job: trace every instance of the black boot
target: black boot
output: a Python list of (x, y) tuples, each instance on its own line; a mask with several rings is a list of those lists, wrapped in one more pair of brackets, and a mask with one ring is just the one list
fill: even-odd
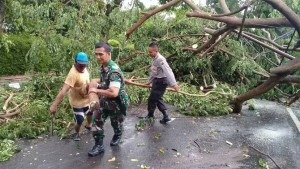
[(122, 134), (114, 134), (114, 135), (110, 143), (110, 146), (114, 146), (118, 145), (121, 139)]
[(172, 120), (170, 119), (166, 110), (164, 110), (163, 112), (162, 110), (163, 117), (160, 121), (160, 123), (165, 124), (170, 121)]
[(149, 113), (151, 112), (149, 112), (147, 116), (144, 117), (144, 119), (147, 119), (154, 118), (154, 112)]
[(98, 137), (94, 137), (95, 139), (95, 144), (91, 151), (88, 152), (88, 155), (92, 157), (96, 156), (104, 152), (104, 147), (102, 138), (101, 141)]

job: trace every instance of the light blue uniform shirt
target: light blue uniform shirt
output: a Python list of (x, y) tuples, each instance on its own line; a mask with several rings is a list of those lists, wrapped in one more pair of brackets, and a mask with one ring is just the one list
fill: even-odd
[(174, 86), (177, 84), (176, 81), (174, 74), (172, 70), (164, 57), (159, 53), (158, 53), (156, 57), (153, 58), (150, 69), (151, 69), (151, 73), (149, 79), (148, 77), (148, 82), (151, 83), (152, 83), (154, 78), (164, 78), (166, 77), (170, 86)]

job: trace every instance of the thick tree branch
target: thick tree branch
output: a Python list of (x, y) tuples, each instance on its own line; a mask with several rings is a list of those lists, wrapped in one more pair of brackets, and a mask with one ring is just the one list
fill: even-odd
[(225, 0), (219, 0), (219, 2), (222, 8), (224, 13), (230, 13), (231, 12), (230, 9), (229, 9), (227, 4)]
[(29, 100), (26, 100), (24, 101), (13, 108), (6, 111), (6, 114), (10, 114), (15, 111), (26, 105), (27, 105), (28, 101)]
[[(224, 95), (230, 95), (233, 93), (222, 93), (214, 91), (210, 91), (204, 94), (193, 94), (181, 91), (177, 91), (172, 88), (168, 88), (165, 90), (179, 93), (189, 96), (202, 97), (204, 97), (210, 94), (211, 93), (218, 93)], [(125, 83), (129, 85), (133, 85), (142, 87), (147, 88), (151, 88), (151, 86), (149, 85), (139, 83), (133, 82), (127, 79), (125, 79)]]
[[(278, 82), (281, 83), (291, 83), (289, 84), (293, 83), (300, 84), (300, 76), (294, 75), (289, 75), (285, 77)], [(271, 76), (267, 76), (262, 74), (261, 75), (265, 77), (269, 77)]]
[(199, 56), (202, 57), (203, 57), (209, 52), (216, 46), (224, 39), (228, 36), (227, 35), (231, 33), (233, 31), (231, 30), (233, 29), (229, 30), (226, 32), (213, 44), (205, 51)]
[[(246, 19), (244, 23), (244, 27), (247, 28), (261, 28), (280, 27), (293, 27), (293, 25), (285, 18), (268, 18), (264, 19)], [(230, 26), (241, 26), (242, 24), (242, 20), (243, 19), (230, 16), (216, 17), (214, 17), (210, 14), (199, 12), (194, 12), (189, 12), (185, 15), (188, 17), (195, 17), (212, 20), (220, 22), (223, 22)]]
[[(243, 32), (242, 33), (241, 35), (246, 38), (254, 42), (259, 44), (264, 47), (271, 50), (272, 51), (273, 51), (278, 54), (282, 56), (292, 60), (292, 59), (296, 58), (295, 57), (284, 52), (268, 45), (248, 35)], [(205, 28), (205, 32), (209, 33), (210, 34), (214, 32), (215, 30), (209, 28)], [(234, 30), (232, 31), (238, 34), (239, 32), (236, 30)]]
[(243, 102), (252, 98), (268, 91), (274, 87), (281, 79), (285, 77), (284, 75), (280, 76), (275, 76), (273, 75), (266, 81), (262, 84), (255, 88), (247, 92), (236, 97), (232, 103), (233, 105), (233, 113), (240, 113), (242, 109), (242, 106)]
[(151, 11), (148, 11), (148, 12), (144, 14), (144, 16), (129, 29), (126, 33), (126, 38), (129, 39), (130, 35), (141, 25), (148, 19), (152, 16), (159, 12), (172, 6), (176, 4), (182, 0), (173, 0), (169, 2)]
[(13, 98), (14, 94), (15, 93), (11, 93), (7, 100), (5, 102), (3, 108), (4, 111), (6, 111), (8, 105), (12, 98)]
[(272, 72), (277, 74), (271, 74), (271, 75), (264, 83), (253, 89), (247, 92), (236, 97), (232, 103), (234, 107), (233, 109), (233, 113), (240, 113), (240, 110), (241, 112), (243, 102), (252, 98), (268, 91), (271, 89), (281, 81), (288, 75), (298, 68), (299, 70), (300, 64), (300, 58), (297, 58), (281, 65), (280, 67), (271, 69), (271, 73)]
[(296, 94), (295, 94), (291, 97), (289, 98), (286, 104), (289, 106), (290, 105), (296, 101), (300, 98), (300, 90), (298, 90)]
[(194, 11), (205, 12), (203, 11), (197, 7), (194, 3), (189, 0), (182, 0), (190, 7), (192, 7), (190, 8)]
[[(251, 33), (247, 32), (242, 32), (244, 33), (255, 38), (259, 40), (262, 40), (267, 42), (274, 46), (280, 50), (286, 50), (286, 47), (281, 46), (273, 41), (272, 41), (270, 36), (269, 33), (264, 30), (263, 30), (266, 34), (267, 32), (268, 38), (261, 37)], [(288, 49), (291, 50), (300, 51), (300, 49)]]
[(291, 61), (281, 65), (281, 66), (269, 69), (271, 70), (269, 71), (273, 74), (289, 74), (293, 73), (298, 70), (300, 69), (300, 57), (298, 57), (295, 59), (291, 62)]
[(280, 81), (280, 83), (296, 83), (300, 84), (300, 76), (293, 75), (289, 75), (287, 76)]
[(230, 11), (225, 1), (226, 0), (219, 0), (220, 4), (221, 5), (224, 12), (224, 14), (212, 15), (211, 16), (215, 17), (228, 16), (233, 15), (241, 11), (246, 9), (247, 8), (251, 5), (253, 1), (251, 2), (247, 5), (240, 8), (232, 12), (230, 12)]
[(219, 37), (219, 36), (223, 34), (233, 28), (225, 26), (221, 28), (220, 29), (213, 32), (212, 34), (212, 38), (210, 39), (204, 44), (200, 47), (196, 49), (193, 53), (195, 55), (199, 53), (203, 50), (205, 50), (211, 46), (213, 44), (214, 44)]
[(190, 47), (183, 47), (179, 49), (184, 52), (188, 51), (195, 52), (197, 49)]
[(144, 52), (138, 51), (135, 52), (127, 57), (127, 58), (122, 59), (119, 61), (118, 60), (115, 62), (119, 63), (118, 62), (124, 62), (122, 63), (126, 62), (131, 59), (135, 57), (139, 54), (144, 54)]
[[(259, 44), (264, 47), (271, 50), (280, 55), (289, 59), (293, 60), (295, 57), (284, 52), (268, 45), (250, 36), (245, 34), (246, 33), (242, 33), (243, 37), (244, 37)], [(239, 31), (235, 30), (232, 32), (239, 33), (237, 32)]]
[(284, 15), (291, 24), (297, 31), (299, 35), (300, 33), (300, 16), (296, 14), (293, 10), (284, 3), (284, 1), (280, 0), (264, 0), (265, 2), (269, 4), (275, 9), (276, 9)]
[(208, 36), (208, 34), (185, 34), (181, 35), (177, 35), (163, 39), (157, 39), (157, 42), (164, 40), (165, 42), (165, 40), (178, 39), (180, 38), (193, 36), (202, 38)]
[(24, 101), (15, 107), (9, 110), (7, 110), (5, 114), (1, 114), (0, 117), (1, 118), (5, 118), (13, 116), (19, 113), (19, 111), (18, 110), (27, 104), (28, 101), (26, 101), (28, 100)]

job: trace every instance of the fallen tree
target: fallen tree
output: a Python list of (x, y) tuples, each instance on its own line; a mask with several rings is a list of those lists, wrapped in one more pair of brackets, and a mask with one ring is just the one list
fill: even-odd
[[(201, 19), (212, 20), (217, 22), (216, 25), (224, 25), (215, 30), (207, 28), (206, 32), (210, 34), (211, 38), (205, 41), (201, 46), (196, 48), (186, 47), (181, 47), (186, 51), (192, 52), (194, 56), (198, 56), (199, 60), (212, 51), (215, 50), (220, 42), (227, 38), (232, 38), (232, 32), (237, 33), (239, 41), (241, 36), (275, 53), (282, 57), (276, 59), (281, 61), (277, 67), (272, 68), (268, 73), (267, 78), (263, 83), (243, 94), (238, 95), (232, 102), (233, 108), (233, 113), (240, 113), (243, 102), (262, 94), (272, 89), (280, 83), (288, 82), (292, 82), (290, 77), (299, 69), (300, 60), (297, 57), (287, 53), (287, 51), (295, 51), (299, 50), (295, 43), (293, 50), (289, 48), (290, 44), (285, 48), (282, 47), (283, 45), (278, 44), (273, 40), (246, 32), (244, 29), (251, 28), (261, 29), (266, 32), (263, 28), (274, 28), (272, 29), (283, 27), (290, 28), (294, 28), (296, 32), (300, 33), (300, 16), (283, 1), (279, 0), (263, 0), (264, 3), (272, 6), (273, 8), (281, 13), (283, 17), (269, 18), (246, 18), (247, 9), (253, 6), (256, 1), (251, 1), (233, 12), (230, 11), (225, 0), (219, 0), (219, 3), (222, 7), (224, 13), (220, 14), (209, 13), (201, 9), (190, 0), (173, 0), (161, 6), (150, 11), (145, 12), (143, 17), (134, 24), (126, 33), (127, 40), (131, 35), (135, 31), (149, 18), (156, 14), (181, 2), (186, 4), (193, 11), (186, 13), (186, 17), (195, 17)], [(290, 100), (294, 101), (299, 98), (299, 92), (297, 92)], [(244, 11), (244, 14), (241, 18), (234, 15), (240, 11)], [(281, 65), (284, 58), (288, 59), (289, 61)], [(298, 83), (298, 81), (293, 80), (293, 83)]]

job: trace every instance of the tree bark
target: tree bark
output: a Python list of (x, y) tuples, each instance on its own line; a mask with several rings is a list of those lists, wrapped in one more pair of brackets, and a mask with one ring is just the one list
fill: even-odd
[[(295, 59), (295, 57), (284, 52), (268, 45), (250, 36), (243, 33), (242, 32), (243, 37), (244, 37), (252, 41), (257, 43), (258, 44), (259, 44), (264, 47), (271, 50), (276, 53), (291, 60)], [(233, 32), (237, 33), (239, 32), (235, 30)]]
[(231, 12), (227, 5), (228, 4), (224, 1), (226, 0), (219, 0), (219, 1), (224, 13), (230, 13)]
[(219, 36), (223, 34), (231, 29), (232, 29), (232, 28), (225, 26), (221, 28), (220, 29), (213, 32), (212, 34), (212, 38), (210, 39), (200, 47), (196, 49), (193, 53), (194, 55), (199, 53), (204, 50), (208, 49), (210, 46), (214, 44), (219, 37)]
[(280, 83), (299, 83), (300, 85), (300, 77), (295, 75), (289, 75), (287, 76), (280, 81)]
[(139, 54), (143, 54), (145, 53), (141, 51), (138, 51), (134, 52), (134, 53), (130, 55), (126, 58), (120, 60), (116, 60), (117, 64), (118, 62), (122, 62), (123, 63), (128, 61), (129, 60), (130, 60), (135, 57), (139, 55)]
[(277, 69), (273, 68), (271, 72), (275, 73), (279, 73), (277, 74), (271, 74), (271, 75), (264, 83), (253, 89), (247, 92), (236, 97), (232, 103), (233, 105), (233, 113), (240, 113), (241, 111), (243, 102), (268, 91), (271, 89), (281, 81), (289, 74), (295, 72), (293, 71), (299, 67), (300, 67), (300, 58), (297, 58), (279, 66)]
[[(291, 60), (295, 58), (295, 57), (284, 52), (280, 50), (266, 44), (258, 40), (253, 37), (250, 36), (245, 33), (241, 32), (243, 33), (241, 35), (246, 38), (254, 42), (259, 44), (264, 47), (271, 50), (276, 53)], [(205, 28), (205, 32), (206, 32), (210, 34), (214, 34), (215, 30), (209, 28)], [(232, 31), (238, 34), (239, 32), (236, 30)]]
[(273, 8), (278, 10), (280, 12), (287, 18), (293, 27), (297, 30), (298, 34), (300, 34), (300, 16), (298, 15), (289, 7), (281, 0), (264, 0), (265, 2), (270, 4)]
[(126, 33), (126, 38), (129, 39), (130, 35), (141, 25), (148, 19), (152, 16), (159, 12), (172, 6), (180, 2), (182, 0), (173, 0), (161, 6), (160, 7), (148, 12), (144, 14), (144, 17), (134, 24)]
[(300, 98), (300, 90), (298, 90), (296, 94), (290, 98), (289, 99), (287, 102), (287, 104), (288, 106), (295, 102), (296, 101)]
[[(283, 51), (287, 50), (292, 51), (290, 50), (296, 51), (300, 51), (300, 49), (290, 49), (292, 48), (287, 49), (286, 47), (281, 46), (272, 40), (268, 31), (267, 33), (266, 31), (268, 38), (258, 36), (254, 34), (247, 32), (242, 32), (245, 33), (247, 35), (248, 35), (259, 40), (265, 41), (272, 45), (278, 49)], [(264, 30), (265, 29), (261, 30), (264, 31)]]
[(283, 64), (280, 66), (270, 69), (270, 72), (273, 74), (289, 74), (293, 73), (298, 70), (300, 69), (300, 57), (295, 58), (292, 62), (288, 62), (285, 64)]
[[(280, 27), (293, 27), (293, 25), (285, 18), (267, 18), (263, 19), (246, 19), (244, 23), (244, 27), (247, 28), (261, 28)], [(223, 22), (230, 26), (241, 26), (242, 24), (242, 20), (243, 19), (230, 16), (216, 17), (212, 16), (211, 14), (196, 12), (189, 12), (185, 15), (188, 17), (195, 17), (212, 20), (220, 22)]]
[(240, 113), (242, 109), (242, 106), (243, 102), (268, 91), (274, 87), (281, 79), (285, 77), (284, 75), (280, 76), (278, 76), (274, 75), (276, 76), (271, 76), (269, 79), (259, 86), (245, 93), (240, 95), (235, 98), (232, 104), (233, 106), (233, 112), (231, 113)]
[(12, 98), (13, 98), (14, 94), (15, 93), (11, 93), (8, 98), (5, 102), (3, 108), (4, 111), (6, 111), (8, 105)]
[(226, 32), (219, 38), (218, 39), (215, 43), (214, 41), (214, 44), (210, 45), (211, 46), (207, 49), (202, 53), (201, 53), (200, 57), (202, 58), (203, 57), (209, 52), (212, 50), (213, 50), (214, 47), (218, 45), (221, 41), (227, 37), (227, 35), (229, 35), (232, 31), (232, 29), (231, 29)]

